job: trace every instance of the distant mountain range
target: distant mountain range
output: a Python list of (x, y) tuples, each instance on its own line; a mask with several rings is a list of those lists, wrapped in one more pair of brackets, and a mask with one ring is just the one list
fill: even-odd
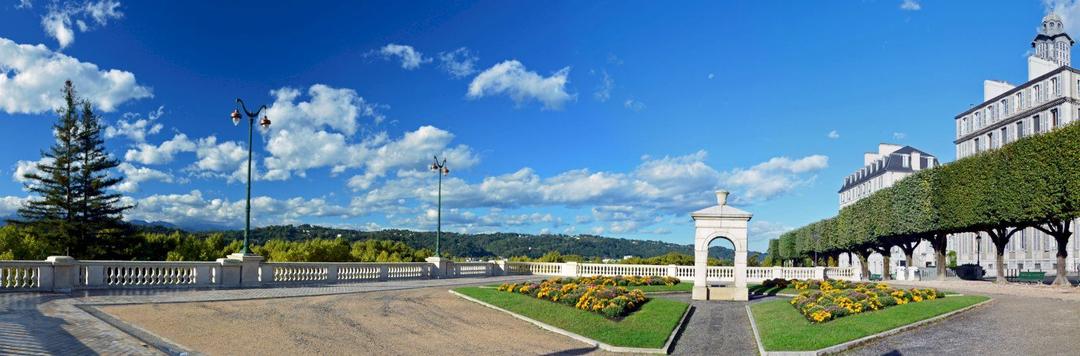
[[(557, 251), (564, 255), (579, 255), (587, 257), (620, 258), (626, 256), (651, 257), (673, 252), (693, 255), (693, 244), (680, 244), (651, 240), (615, 238), (591, 235), (533, 234), (508, 233), (466, 234), (443, 232), (441, 240), (441, 250), (454, 256), (471, 257), (501, 257), (524, 256), (535, 258), (551, 251)], [(436, 232), (426, 231), (396, 230), (362, 231), (306, 225), (269, 226), (253, 230), (251, 238), (258, 243), (273, 239), (296, 241), (318, 238), (331, 239), (340, 237), (349, 241), (359, 241), (371, 239), (401, 241), (414, 248), (426, 248), (434, 250)], [(710, 248), (710, 257), (733, 260), (734, 251), (728, 247), (714, 246)], [(224, 235), (228, 238), (242, 238), (242, 230), (213, 231)], [(763, 253), (750, 251), (763, 257)]]

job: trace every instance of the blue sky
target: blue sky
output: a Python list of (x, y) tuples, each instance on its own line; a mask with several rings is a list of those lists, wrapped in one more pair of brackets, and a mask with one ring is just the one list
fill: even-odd
[(244, 131), (227, 120), (235, 98), (270, 106), (271, 131), (255, 136), (255, 224), (262, 225), (304, 222), (361, 229), (434, 229), (434, 173), (425, 169), (434, 153), (449, 157), (450, 174), (444, 184), (444, 229), (471, 232), (586, 233), (687, 243), (693, 238), (689, 212), (714, 203), (713, 190), (729, 189), (736, 204), (753, 213), (750, 248), (760, 250), (778, 233), (837, 213), (836, 193), (844, 176), (861, 166), (863, 153), (882, 141), (911, 145), (953, 161), (953, 116), (981, 100), (981, 80), (1024, 81), (1026, 56), (1037, 25), (1046, 11), (1058, 11), (1072, 30), (1075, 2), (1004, 1), (702, 2), (675, 7), (663, 2), (303, 2), (129, 2), (97, 0), (87, 2), (9, 1), (0, 8), (0, 215), (10, 215), (27, 196), (19, 179), (50, 143), (52, 114), (63, 80), (68, 79), (102, 111), (112, 153), (124, 163), (115, 173), (128, 177), (122, 189), (138, 207), (127, 218), (195, 225), (243, 226)]

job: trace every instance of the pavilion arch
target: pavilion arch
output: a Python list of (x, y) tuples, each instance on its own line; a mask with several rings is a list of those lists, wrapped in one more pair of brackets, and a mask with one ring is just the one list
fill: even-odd
[[(746, 282), (747, 244), (748, 221), (752, 218), (752, 214), (727, 205), (728, 191), (716, 192), (718, 205), (699, 210), (691, 214), (695, 224), (695, 260), (694, 287), (692, 296), (693, 300), (735, 300), (744, 301), (749, 299), (749, 295)], [(707, 264), (708, 256), (708, 247), (713, 241), (720, 238), (727, 240), (731, 242), (735, 251), (733, 272), (734, 280), (733, 285), (717, 286), (709, 286), (707, 279), (708, 268)]]

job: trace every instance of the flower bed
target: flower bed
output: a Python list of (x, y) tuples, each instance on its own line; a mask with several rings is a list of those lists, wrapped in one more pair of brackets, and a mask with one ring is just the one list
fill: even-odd
[(835, 281), (805, 281), (793, 280), (792, 284), (801, 291), (799, 295), (793, 298), (790, 302), (803, 316), (813, 323), (820, 323), (850, 315), (871, 311), (879, 310), (892, 306), (944, 298), (945, 294), (936, 289), (929, 288), (923, 289), (913, 288), (909, 290), (896, 289), (882, 283), (875, 283)]
[(668, 285), (679, 284), (679, 279), (670, 277), (639, 277), (635, 276), (615, 277), (598, 277), (566, 278), (552, 278), (541, 282), (505, 283), (498, 287), (499, 291), (528, 295), (543, 300), (559, 303), (579, 309), (598, 313), (610, 318), (617, 318), (625, 316), (640, 308), (648, 299), (640, 289), (629, 290), (625, 286)]

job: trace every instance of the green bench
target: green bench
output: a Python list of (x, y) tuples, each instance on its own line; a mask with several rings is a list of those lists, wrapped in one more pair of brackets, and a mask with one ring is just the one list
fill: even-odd
[(1043, 283), (1045, 279), (1045, 272), (1019, 272), (1017, 279), (1018, 282), (1039, 283)]
[(878, 281), (882, 280), (882, 278), (880, 274), (871, 274), (870, 276), (870, 280), (873, 281)]

